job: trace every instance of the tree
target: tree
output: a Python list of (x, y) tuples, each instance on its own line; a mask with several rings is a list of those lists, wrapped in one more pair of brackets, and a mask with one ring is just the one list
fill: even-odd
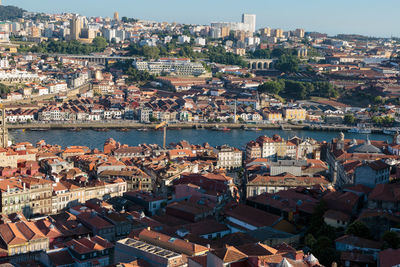
[(317, 206), (314, 207), (313, 214), (312, 214), (309, 226), (309, 233), (317, 233), (322, 225), (324, 224), (324, 221), (323, 216), (327, 210), (327, 206), (325, 202), (324, 201), (320, 201)]
[(356, 120), (353, 114), (346, 114), (344, 117), (344, 121), (346, 124), (350, 124), (350, 125), (354, 124)]
[(7, 94), (10, 92), (10, 87), (4, 84), (0, 83), (0, 95)]
[(124, 23), (135, 23), (139, 20), (133, 18), (129, 18), (125, 16), (121, 18), (121, 21)]
[(92, 44), (96, 49), (98, 51), (104, 51), (108, 44), (105, 38), (103, 37), (98, 36), (93, 39)]
[(268, 49), (258, 49), (253, 52), (249, 52), (249, 58), (266, 59), (272, 58), (271, 57), (271, 51)]
[(228, 124), (229, 123), (233, 123), (234, 121), (234, 119), (230, 117), (230, 118), (227, 119)]
[(150, 116), (150, 120), (149, 118), (150, 122), (158, 122), (158, 119), (152, 116), (151, 118)]
[(382, 239), (385, 243), (385, 247), (390, 248), (396, 249), (400, 248), (400, 238), (399, 234), (389, 231), (387, 231), (383, 234)]
[(307, 234), (305, 237), (304, 241), (305, 245), (312, 249), (317, 242), (317, 241), (312, 234)]
[(13, 20), (24, 17), (23, 16), (23, 13), (27, 11), (26, 10), (13, 6), (0, 6), (0, 21)]
[(246, 67), (247, 63), (245, 62), (241, 56), (228, 52), (226, 52), (225, 48), (221, 46), (216, 46), (218, 47), (209, 47), (208, 50), (208, 57), (210, 62), (211, 62), (230, 65), (238, 65), (242, 67)]
[(394, 118), (387, 116), (384, 117), (380, 116), (374, 116), (372, 117), (372, 121), (375, 125), (382, 126), (391, 126), (395, 122)]
[(294, 73), (299, 71), (299, 60), (296, 56), (290, 55), (282, 55), (278, 60), (275, 65), (275, 68), (283, 72), (285, 72)]
[(75, 40), (67, 41), (57, 41), (52, 39), (48, 41), (42, 42), (38, 45), (33, 46), (26, 51), (37, 53), (51, 53), (74, 54), (89, 54), (93, 52), (103, 52), (107, 45), (108, 44), (104, 45), (104, 38), (100, 37), (96, 37), (93, 41), (95, 43), (89, 44), (84, 44), (80, 42)]
[(149, 46), (145, 45), (147, 46), (143, 46), (142, 51), (143, 56), (144, 56), (148, 59), (155, 59), (159, 57), (160, 51), (158, 47)]
[(125, 70), (125, 74), (128, 75), (127, 82), (129, 83), (145, 81), (151, 81), (155, 80), (155, 76), (146, 71), (142, 71), (132, 67), (131, 65), (126, 72)]
[(289, 98), (292, 99), (301, 100), (309, 98), (310, 95), (314, 89), (313, 84), (311, 83), (286, 80), (285, 82), (285, 86), (284, 95)]
[(323, 97), (333, 98), (337, 98), (339, 95), (338, 89), (334, 87), (331, 83), (327, 82), (315, 82), (313, 83), (314, 87), (313, 95)]
[(359, 221), (356, 221), (354, 222), (348, 226), (345, 233), (349, 235), (352, 235), (363, 238), (367, 238), (367, 239), (371, 237), (371, 234), (369, 229), (363, 222)]
[(374, 103), (379, 104), (384, 104), (385, 102), (385, 101), (381, 96), (377, 96), (373, 99)]
[(258, 90), (260, 93), (264, 93), (275, 94), (277, 95), (284, 90), (285, 86), (285, 84), (283, 80), (278, 80), (274, 81), (268, 81), (258, 86)]

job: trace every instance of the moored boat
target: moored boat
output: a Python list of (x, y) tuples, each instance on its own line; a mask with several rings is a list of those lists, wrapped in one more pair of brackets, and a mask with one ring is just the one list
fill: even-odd
[(125, 132), (127, 132), (131, 130), (127, 128), (120, 128), (116, 131)]

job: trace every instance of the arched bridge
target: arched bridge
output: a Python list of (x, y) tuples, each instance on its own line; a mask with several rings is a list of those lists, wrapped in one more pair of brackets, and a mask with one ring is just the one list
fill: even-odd
[(273, 63), (277, 60), (273, 59), (246, 59), (246, 60), (248, 63), (248, 68), (252, 70), (266, 70), (274, 68), (273, 67)]

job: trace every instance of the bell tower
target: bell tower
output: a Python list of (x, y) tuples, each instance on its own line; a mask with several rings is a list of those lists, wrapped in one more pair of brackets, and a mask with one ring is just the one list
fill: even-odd
[(343, 132), (340, 132), (340, 133), (337, 139), (336, 145), (336, 149), (339, 150), (343, 150), (344, 148), (344, 139), (345, 137)]

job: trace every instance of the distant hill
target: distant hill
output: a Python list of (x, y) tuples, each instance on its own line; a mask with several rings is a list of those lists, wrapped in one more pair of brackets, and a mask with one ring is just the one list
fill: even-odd
[(0, 20), (2, 21), (7, 20), (11, 20), (21, 18), (23, 14), (26, 10), (13, 6), (0, 6)]

